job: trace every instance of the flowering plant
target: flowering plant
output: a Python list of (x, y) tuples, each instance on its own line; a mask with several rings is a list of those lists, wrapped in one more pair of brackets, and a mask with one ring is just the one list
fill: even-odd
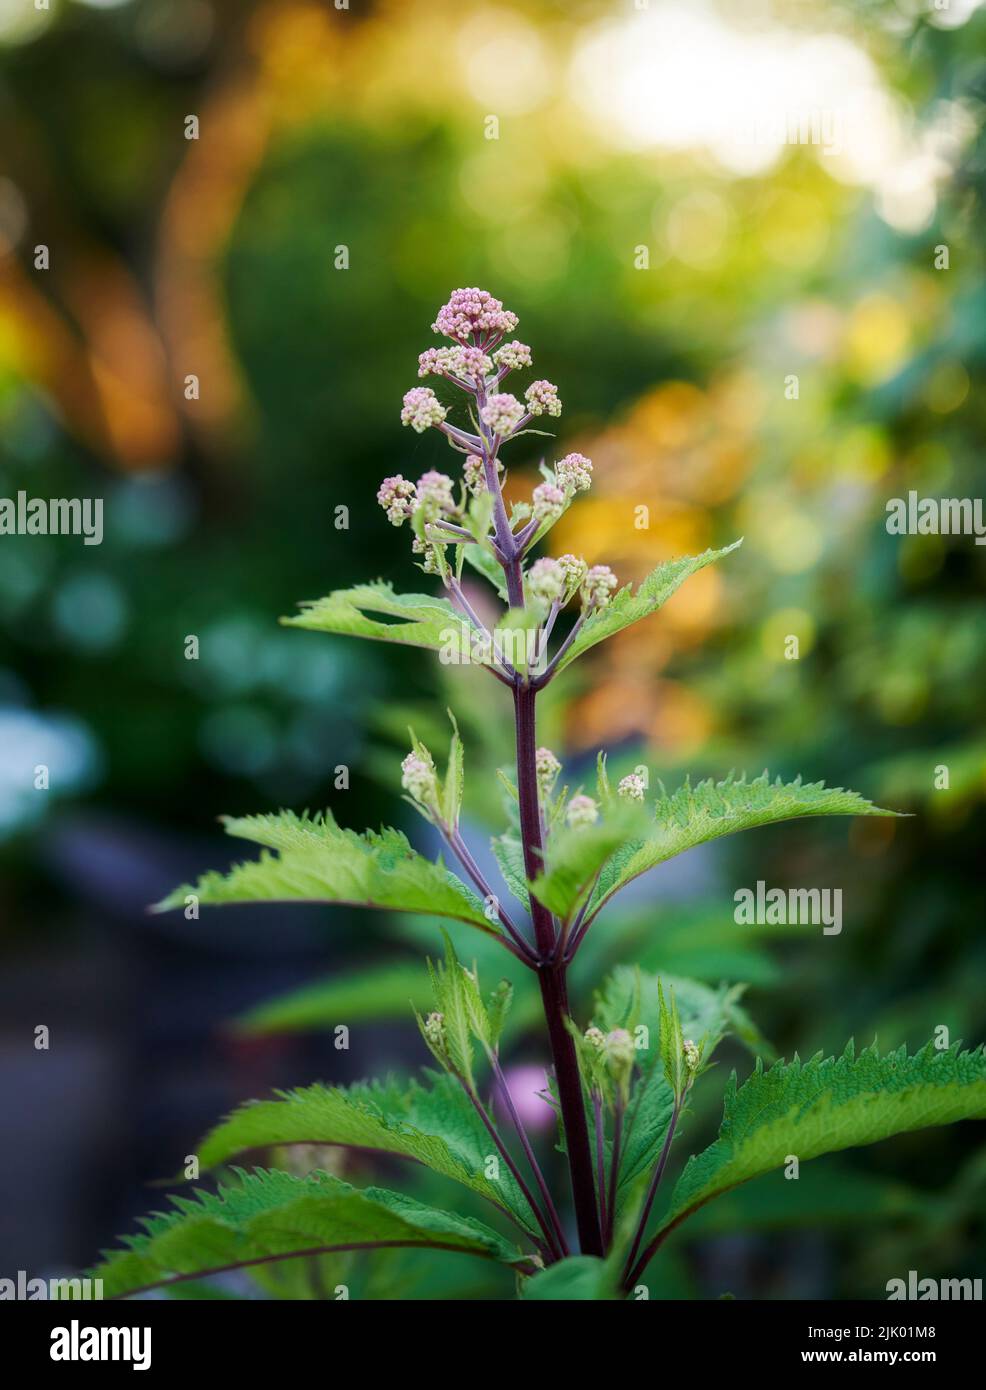
[[(929, 1043), (913, 1055), (846, 1048), (839, 1056), (756, 1066), (743, 1085), (730, 1081), (719, 1139), (686, 1163), (669, 1195), (660, 1187), (692, 1098), (724, 1036), (757, 1038), (732, 989), (617, 967), (582, 1018), (569, 1005), (569, 967), (623, 886), (676, 854), (736, 831), (804, 816), (889, 815), (852, 792), (806, 783), (730, 777), (650, 797), (642, 769), (612, 785), (601, 753), (592, 792), (562, 785), (562, 762), (536, 735), (537, 695), (592, 646), (655, 612), (689, 576), (736, 547), (663, 563), (636, 588), (574, 554), (532, 557), (561, 515), (592, 483), (592, 462), (574, 451), (545, 466), (529, 501), (506, 507), (503, 447), (563, 410), (554, 384), (538, 378), (519, 395), (503, 389), (508, 376), (532, 368), (531, 348), (511, 338), (518, 318), (486, 291), (462, 288), (440, 309), (433, 328), (451, 344), (422, 351), (417, 375), (447, 383), (468, 406), (461, 424), (431, 386), (416, 385), (405, 395), (400, 420), (417, 433), (438, 430), (463, 460), (458, 478), (431, 468), (414, 483), (397, 473), (381, 482), (377, 499), (394, 527), (408, 526), (420, 570), (438, 579), (447, 597), (396, 593), (387, 583), (364, 584), (307, 605), (289, 625), (430, 649), (447, 661), (476, 661), (510, 694), (516, 737), (516, 773), (506, 779), (508, 824), (492, 845), (509, 895), (494, 891), (460, 827), (465, 749), (454, 719), (444, 772), (414, 735), (401, 772), (406, 799), (440, 836), (456, 871), (419, 853), (394, 828), (356, 834), (331, 817), (281, 813), (226, 821), (228, 832), (263, 846), (261, 857), (179, 889), (159, 906), (197, 911), (199, 904), (296, 901), (360, 905), (449, 919), (489, 937), (536, 986), (551, 1065), (544, 1085), (557, 1119), (567, 1178), (550, 1183), (500, 1062), (509, 1038), (512, 985), (483, 983), (445, 936), (445, 958), (429, 966), (433, 1004), (417, 1021), (436, 1068), (421, 1082), (308, 1087), (238, 1109), (203, 1140), (192, 1168), (217, 1169), (248, 1150), (275, 1149), (281, 1166), (228, 1173), (215, 1192), (200, 1191), (155, 1217), (97, 1270), (110, 1294), (120, 1295), (248, 1268), (268, 1291), (284, 1293), (271, 1268), (393, 1248), (454, 1251), (502, 1263), (514, 1271), (523, 1298), (646, 1298), (649, 1265), (669, 1234), (707, 1201), (759, 1175), (787, 1176), (790, 1163), (917, 1128), (986, 1114), (986, 1062), (982, 1053)], [(335, 1173), (290, 1158), (298, 1144), (409, 1157), (492, 1205), (494, 1225), (384, 1188), (355, 1188)], [(503, 606), (499, 620), (484, 622), (462, 584), (466, 566), (492, 585)], [(560, 641), (555, 626), (570, 607), (575, 611)]]

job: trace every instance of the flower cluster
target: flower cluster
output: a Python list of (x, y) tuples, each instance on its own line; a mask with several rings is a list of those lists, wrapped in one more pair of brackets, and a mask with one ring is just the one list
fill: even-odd
[(395, 526), (400, 526), (411, 514), (416, 493), (415, 484), (398, 474), (384, 479), (377, 492), (377, 501), (385, 511), (388, 520)]
[(418, 433), (422, 433), (431, 426), (439, 425), (444, 422), (447, 412), (438, 400), (433, 390), (424, 386), (408, 390), (403, 399), (403, 408), (401, 414), (402, 425), (409, 425)]
[(633, 773), (626, 776), (619, 782), (617, 790), (620, 796), (629, 800), (643, 801), (646, 787), (644, 779), (640, 774)]
[(535, 759), (536, 772), (539, 791), (542, 798), (546, 797), (553, 789), (558, 776), (561, 770), (561, 764), (553, 752), (546, 747), (541, 747), (536, 750)]
[(482, 381), (493, 372), (494, 361), (480, 349), (473, 346), (456, 346), (451, 348), (444, 347), (427, 349), (418, 356), (418, 376), (438, 375), (462, 378), (469, 381)]
[(453, 513), (457, 510), (453, 495), (454, 481), (447, 475), (431, 469), (418, 480), (416, 488), (417, 496), (415, 510), (420, 510), (426, 522), (436, 520), (440, 515)]
[(554, 521), (562, 514), (567, 500), (564, 492), (557, 486), (549, 482), (545, 482), (535, 487), (532, 495), (533, 507), (533, 516), (539, 522)]
[(516, 328), (518, 320), (516, 315), (503, 308), (502, 302), (483, 290), (476, 288), (467, 288), (454, 291), (446, 304), (442, 306), (432, 327), (434, 331), (463, 343), (472, 338), (484, 340), (511, 332)]
[(508, 517), (500, 485), (488, 496), (491, 478), (501, 479), (504, 466), (499, 456), (502, 445), (517, 436), (532, 419), (558, 417), (563, 409), (555, 384), (540, 378), (516, 394), (498, 389), (507, 373), (532, 366), (531, 347), (507, 336), (517, 325), (517, 316), (484, 289), (456, 289), (438, 312), (432, 329), (450, 339), (452, 344), (425, 349), (418, 357), (418, 377), (438, 376), (469, 396), (471, 424), (453, 425), (447, 409), (429, 386), (415, 386), (404, 395), (400, 421), (419, 433), (436, 426), (464, 459), (459, 484), (446, 474), (430, 470), (414, 485), (399, 473), (382, 481), (377, 496), (390, 522), (396, 526), (415, 518), (413, 549), (426, 573), (441, 574), (447, 587), (454, 590), (463, 566), (445, 555), (449, 548), (468, 544), (474, 538), (490, 557), (507, 564), (519, 561), (526, 594), (549, 607), (549, 627), (558, 611), (578, 595), (583, 609), (579, 621), (608, 604), (617, 586), (616, 576), (605, 566), (588, 567), (584, 560), (571, 554), (536, 561), (523, 576), (527, 553), (559, 519), (575, 496), (591, 487), (593, 462), (579, 451), (566, 454), (551, 467), (541, 464), (542, 479), (534, 487), (529, 501), (514, 501)]
[(574, 452), (567, 455), (556, 464), (554, 470), (557, 483), (569, 497), (576, 492), (590, 489), (592, 478), (592, 463), (588, 458), (580, 453)]
[(601, 608), (606, 606), (617, 584), (617, 578), (611, 569), (604, 565), (596, 565), (589, 568), (582, 585), (582, 595), (587, 608)]
[(402, 763), (402, 786), (415, 801), (427, 805), (435, 802), (437, 798), (437, 777), (433, 763), (413, 752), (405, 757)]
[(557, 387), (546, 380), (538, 380), (531, 384), (525, 392), (525, 398), (530, 414), (534, 416), (545, 414), (556, 417), (561, 414), (562, 406), (557, 393)]
[(532, 366), (532, 354), (529, 346), (515, 340), (509, 343), (504, 344), (493, 353), (493, 362), (503, 371), (516, 370)]
[(510, 393), (496, 393), (490, 397), (487, 403), (480, 411), (480, 417), (483, 423), (487, 425), (495, 435), (504, 436), (513, 433), (524, 418), (526, 413), (523, 405)]
[(545, 557), (535, 561), (528, 573), (528, 590), (533, 597), (547, 603), (560, 603), (564, 598), (566, 587), (565, 573), (560, 563), (553, 558)]
[(578, 828), (588, 826), (597, 822), (599, 815), (598, 805), (594, 799), (584, 794), (579, 794), (571, 798), (566, 809), (566, 818), (568, 825), (572, 828)]

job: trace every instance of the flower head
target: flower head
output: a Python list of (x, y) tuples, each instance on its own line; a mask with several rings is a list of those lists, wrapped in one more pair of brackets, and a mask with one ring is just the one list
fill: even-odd
[(565, 600), (567, 603), (584, 582), (588, 569), (587, 564), (585, 560), (570, 553), (558, 557), (558, 563), (562, 568), (566, 579)]
[(463, 473), (465, 484), (468, 490), (473, 496), (477, 496), (487, 490), (483, 460), (479, 455), (469, 455), (465, 458)]
[(394, 526), (399, 526), (410, 516), (416, 492), (415, 485), (400, 474), (383, 479), (377, 493), (377, 501), (385, 511), (388, 519)]
[(586, 795), (580, 794), (571, 798), (566, 809), (566, 819), (569, 826), (573, 828), (577, 828), (595, 824), (599, 815), (597, 804), (594, 799)]
[(596, 565), (589, 568), (583, 582), (581, 591), (586, 606), (597, 608), (605, 607), (609, 603), (610, 597), (617, 584), (616, 576), (608, 566)]
[(432, 327), (434, 331), (461, 342), (475, 335), (483, 338), (502, 335), (516, 328), (518, 320), (516, 315), (503, 308), (502, 302), (483, 290), (476, 288), (454, 290), (449, 300), (440, 310)]
[(547, 796), (553, 788), (561, 769), (561, 763), (550, 749), (542, 746), (536, 750), (535, 759), (536, 773), (539, 791), (542, 797)]
[(431, 374), (457, 377), (480, 382), (493, 371), (493, 360), (478, 347), (457, 345), (452, 347), (430, 348), (419, 354), (418, 377), (425, 377)]
[(532, 495), (533, 505), (533, 515), (539, 521), (554, 521), (562, 514), (566, 501), (565, 495), (559, 487), (545, 481), (534, 488)]
[(439, 348), (430, 348), (420, 353), (418, 359), (418, 377), (422, 378), (432, 375), (444, 375), (451, 370), (450, 361), (453, 349), (444, 347)]
[(532, 354), (529, 346), (515, 340), (500, 347), (493, 353), (493, 360), (498, 367), (513, 370), (532, 366)]
[(689, 1071), (693, 1072), (698, 1068), (701, 1058), (701, 1054), (700, 1049), (692, 1039), (684, 1039), (682, 1046), (686, 1066)]
[(622, 778), (618, 785), (617, 791), (620, 796), (629, 800), (643, 801), (645, 792), (645, 785), (644, 778), (639, 774), (633, 773)]
[(607, 1034), (604, 1041), (604, 1053), (609, 1074), (626, 1097), (635, 1059), (635, 1048), (632, 1036), (626, 1028), (617, 1028)]
[(592, 463), (588, 458), (580, 453), (574, 452), (568, 454), (555, 465), (555, 474), (558, 485), (570, 496), (578, 491), (586, 490), (591, 486), (592, 474)]
[(447, 413), (431, 389), (426, 387), (416, 387), (408, 391), (403, 398), (403, 408), (401, 414), (402, 425), (409, 425), (418, 433), (422, 433), (430, 426), (442, 424)]
[(423, 1030), (428, 1041), (438, 1047), (443, 1046), (445, 1033), (444, 1016), (441, 1012), (431, 1011), (425, 1021)]
[(539, 416), (545, 414), (552, 416), (560, 416), (562, 409), (562, 405), (558, 397), (556, 386), (545, 380), (538, 380), (531, 384), (524, 393), (531, 415)]
[(405, 757), (402, 763), (402, 786), (414, 800), (427, 805), (437, 800), (437, 780), (435, 768), (431, 760), (412, 752)]
[(414, 508), (422, 511), (426, 520), (434, 520), (444, 513), (452, 513), (457, 511), (453, 496), (453, 481), (449, 476), (431, 469), (419, 479), (416, 486), (417, 500)]
[(602, 1049), (605, 1044), (605, 1036), (598, 1027), (592, 1025), (585, 1030), (584, 1040), (597, 1049)]
[(522, 404), (511, 393), (497, 393), (492, 395), (480, 413), (482, 421), (497, 434), (502, 436), (510, 434), (514, 431), (526, 413)]
[(561, 601), (565, 591), (565, 574), (557, 560), (547, 557), (536, 560), (527, 575), (529, 591), (535, 598), (550, 603)]

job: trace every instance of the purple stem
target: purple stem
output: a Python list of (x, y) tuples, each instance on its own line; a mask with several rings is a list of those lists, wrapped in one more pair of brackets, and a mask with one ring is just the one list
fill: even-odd
[(537, 958), (531, 947), (514, 924), (500, 903), (499, 897), (493, 893), (488, 882), (477, 864), (458, 830), (442, 825), (440, 830), (447, 843), (459, 859), (471, 879), (484, 899), (491, 898), (496, 902), (498, 918), (522, 954), (521, 959), (533, 968), (537, 963)]
[(637, 1227), (633, 1243), (627, 1258), (624, 1270), (624, 1282), (629, 1287), (633, 1287), (657, 1247), (656, 1243), (646, 1251), (641, 1261), (634, 1265), (666, 1164), (680, 1111), (680, 1106), (677, 1102), (673, 1109), (664, 1144), (650, 1183), (644, 1206)]
[(606, 1189), (606, 1182), (604, 1148), (604, 1124), (602, 1110), (602, 1097), (598, 1089), (593, 1089), (592, 1096), (596, 1152), (597, 1189), (600, 1218), (603, 1228), (607, 1228)]
[(483, 1123), (530, 1208), (547, 1241), (549, 1249), (557, 1258), (562, 1258), (562, 1252), (557, 1246), (556, 1239), (550, 1224), (538, 1205), (529, 1187), (500, 1137), (481, 1102), (464, 1078), (457, 1076), (466, 1094)]
[(554, 1231), (557, 1242), (564, 1256), (569, 1253), (567, 1244), (557, 1211), (525, 1129), (515, 1106), (496, 1053), (490, 1053), (490, 1059), (492, 1068), (503, 1100), (511, 1119), (541, 1195), (546, 1213)]

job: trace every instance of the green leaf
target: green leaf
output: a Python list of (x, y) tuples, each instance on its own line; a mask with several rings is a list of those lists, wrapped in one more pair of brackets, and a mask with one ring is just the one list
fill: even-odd
[(528, 1230), (536, 1230), (524, 1197), (504, 1164), (500, 1165), (498, 1179), (488, 1178), (485, 1170), (494, 1146), (486, 1128), (457, 1083), (451, 1077), (430, 1075), (428, 1087), (413, 1081), (400, 1087), (396, 1082), (361, 1084), (344, 1089), (314, 1085), (297, 1091), (279, 1092), (276, 1100), (249, 1103), (235, 1111), (208, 1135), (197, 1151), (202, 1168), (213, 1168), (248, 1150), (292, 1143), (312, 1143), (364, 1148), (417, 1160), (436, 1172), (454, 1180), (510, 1212)]
[(154, 908), (157, 912), (183, 906), (191, 894), (205, 905), (292, 901), (332, 903), (418, 913), (461, 920), (492, 935), (499, 935), (486, 917), (480, 899), (440, 862), (432, 863), (411, 848), (405, 836), (392, 828), (358, 833), (338, 826), (329, 812), (313, 817), (284, 812), (241, 818), (223, 818), (227, 833), (265, 846), (277, 852), (235, 866), (226, 873), (210, 871), (195, 884), (179, 887)]
[(743, 986), (712, 988), (691, 980), (666, 975), (646, 974), (626, 965), (617, 967), (607, 979), (594, 1004), (593, 1020), (604, 1032), (627, 1025), (633, 1011), (636, 1026), (646, 1028), (649, 1048), (639, 1053), (642, 1073), (633, 1090), (626, 1118), (618, 1192), (621, 1209), (631, 1198), (637, 1181), (650, 1171), (663, 1146), (674, 1104), (673, 1092), (665, 1077), (660, 1054), (661, 1028), (661, 1000), (663, 991), (673, 989), (683, 1035), (697, 1041), (704, 1038), (703, 1058), (708, 1061), (725, 1036), (741, 1032), (747, 1017), (737, 1004)]
[(819, 1155), (873, 1143), (897, 1134), (972, 1118), (986, 1118), (986, 1057), (981, 1047), (973, 1051), (937, 1050), (932, 1042), (912, 1057), (902, 1048), (881, 1058), (874, 1045), (856, 1057), (851, 1041), (841, 1057), (823, 1059), (821, 1053), (803, 1065), (797, 1057), (790, 1063), (779, 1062), (765, 1072), (759, 1062), (753, 1075), (737, 1090), (735, 1074), (727, 1090), (720, 1136), (707, 1150), (689, 1160), (675, 1188), (661, 1230), (668, 1232), (704, 1203), (744, 1182), (782, 1167), (791, 1153), (802, 1163)]
[(453, 727), (444, 783), (442, 789), (442, 813), (446, 824), (453, 828), (458, 826), (464, 786), (464, 748), (454, 716), (450, 709), (448, 713)]
[(525, 873), (523, 845), (517, 837), (505, 832), (491, 840), (492, 849), (504, 880), (511, 892), (525, 907), (529, 909), (529, 897)]
[(596, 878), (611, 857), (626, 846), (635, 846), (650, 827), (646, 813), (637, 804), (624, 801), (610, 809), (596, 824), (576, 828), (564, 827), (550, 836), (546, 851), (545, 870), (529, 887), (542, 904), (564, 921), (570, 920), (591, 890)]
[[(376, 581), (349, 589), (334, 591), (324, 598), (302, 605), (303, 611), (298, 615), (280, 619), (284, 625), (459, 654), (464, 659), (473, 659), (468, 626), (461, 616), (445, 598), (421, 594), (396, 594), (389, 583)], [(371, 614), (380, 614), (400, 621), (382, 621)]]
[(537, 1301), (594, 1301), (619, 1299), (618, 1280), (611, 1262), (592, 1256), (573, 1256), (557, 1262), (525, 1281), (523, 1288), (523, 1299)]
[(388, 964), (381, 966), (366, 964), (348, 974), (315, 982), (265, 1001), (237, 1017), (230, 1026), (238, 1033), (259, 1036), (298, 1031), (332, 1029), (343, 1021), (348, 1025), (369, 1020), (407, 1018), (409, 1008), (426, 1009), (430, 998), (430, 989), (419, 965)]
[(373, 1187), (360, 1191), (333, 1176), (316, 1172), (302, 1179), (286, 1173), (260, 1169), (250, 1173), (239, 1172), (215, 1194), (197, 1190), (193, 1198), (171, 1196), (174, 1209), (144, 1219), (145, 1234), (124, 1238), (125, 1249), (113, 1252), (91, 1274), (103, 1280), (104, 1297), (125, 1296), (149, 1287), (275, 1259), (293, 1258), (334, 1249), (414, 1245), (434, 1249), (459, 1251), (513, 1264), (522, 1258), (517, 1248), (476, 1220), (431, 1208), (400, 1194)]
[[(445, 933), (446, 960), (427, 964), (434, 998), (434, 1008), (441, 1017), (442, 1046), (438, 1061), (449, 1067), (468, 1083), (470, 1090), (475, 1091), (472, 1067), (474, 1031), (488, 1039), (488, 1024), (476, 981), (466, 973), (457, 958), (450, 938)], [(427, 1043), (427, 1036), (422, 1025), (422, 1032)]]
[(709, 564), (722, 558), (737, 548), (743, 542), (739, 540), (719, 550), (710, 549), (697, 556), (683, 557), (662, 563), (645, 578), (635, 591), (631, 584), (614, 594), (608, 605), (590, 616), (558, 664), (558, 670), (564, 669), (591, 647), (658, 610), (676, 591), (686, 579)]
[(503, 570), (490, 548), (476, 544), (469, 544), (461, 547), (465, 560), (494, 587), (498, 595), (504, 602), (508, 602)]
[(873, 805), (856, 793), (838, 788), (826, 788), (823, 782), (803, 783), (800, 778), (785, 784), (779, 777), (772, 782), (766, 772), (752, 780), (731, 775), (719, 783), (708, 780), (692, 786), (689, 781), (669, 796), (663, 789), (654, 806), (654, 823), (645, 837), (620, 847), (602, 871), (589, 908), (590, 921), (615, 892), (640, 875), (686, 850), (736, 832), (804, 817), (853, 815), (868, 816), (892, 816), (896, 814)]

